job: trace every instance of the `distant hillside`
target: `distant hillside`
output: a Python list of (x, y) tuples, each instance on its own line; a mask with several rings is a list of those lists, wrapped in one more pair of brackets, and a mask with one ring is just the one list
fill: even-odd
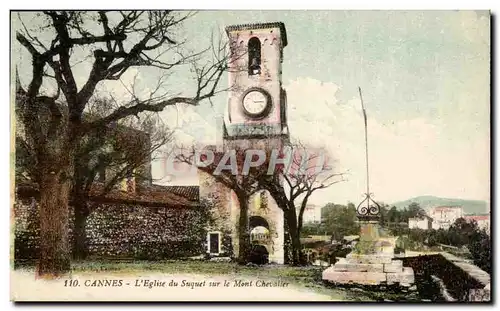
[(414, 202), (419, 204), (423, 208), (426, 210), (433, 207), (438, 206), (462, 206), (465, 214), (482, 214), (489, 213), (487, 202), (478, 200), (468, 200), (447, 198), (443, 198), (432, 196), (420, 196), (414, 198), (403, 201), (397, 202), (390, 205), (391, 206), (395, 206), (399, 209), (402, 209), (407, 206)]

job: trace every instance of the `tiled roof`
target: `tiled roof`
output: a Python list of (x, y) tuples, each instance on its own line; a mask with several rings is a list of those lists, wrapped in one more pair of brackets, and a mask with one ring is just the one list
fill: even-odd
[(490, 219), (489, 215), (467, 215), (463, 217), (467, 220), (474, 220), (479, 221), (484, 220), (488, 220)]
[[(91, 200), (132, 204), (142, 204), (150, 206), (188, 207), (195, 207), (200, 205), (198, 200), (199, 194), (194, 188), (199, 188), (197, 187), (188, 187), (182, 191), (179, 191), (179, 187), (173, 191), (167, 187), (158, 186), (146, 187), (138, 185), (136, 188), (136, 192), (128, 192), (115, 189), (111, 190), (104, 196), (100, 195), (103, 185), (96, 182), (92, 187), (90, 194)], [(19, 184), (15, 186), (17, 194), (25, 197), (32, 196), (37, 197), (39, 193), (37, 186), (33, 184)]]
[(189, 200), (190, 201), (199, 201), (199, 186), (168, 186), (156, 185), (152, 185), (153, 188), (158, 191), (163, 191), (175, 194), (185, 198)]
[[(172, 206), (184, 207), (197, 206), (199, 202), (188, 199), (188, 198), (176, 193), (155, 187), (144, 187), (138, 185), (135, 192), (129, 192), (118, 190), (112, 190), (103, 197), (97, 197), (97, 199), (124, 201), (128, 201), (131, 203), (142, 203), (148, 205), (163, 206), (167, 205)], [(94, 192), (97, 196), (99, 192), (96, 186)], [(99, 184), (93, 184), (97, 186)]]

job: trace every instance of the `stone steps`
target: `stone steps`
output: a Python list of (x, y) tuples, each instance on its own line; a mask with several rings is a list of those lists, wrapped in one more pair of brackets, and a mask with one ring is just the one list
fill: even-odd
[(352, 253), (347, 255), (345, 259), (341, 259), (335, 264), (323, 271), (322, 279), (329, 282), (343, 284), (381, 285), (385, 284), (389, 285), (398, 284), (402, 286), (408, 287), (415, 283), (414, 273), (412, 268), (403, 266), (402, 260), (393, 260), (391, 257), (382, 255), (361, 255)]

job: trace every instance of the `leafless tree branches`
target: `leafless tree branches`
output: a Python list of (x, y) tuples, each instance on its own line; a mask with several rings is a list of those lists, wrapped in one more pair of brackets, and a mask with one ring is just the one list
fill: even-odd
[[(196, 105), (202, 100), (210, 98), (218, 92), (217, 87), (224, 72), (227, 68), (226, 44), (221, 41), (199, 52), (188, 54), (182, 50), (183, 43), (174, 38), (173, 29), (194, 14), (190, 13), (182, 14), (170, 11), (126, 12), (110, 12), (106, 11), (90, 12), (65, 12), (47, 11), (43, 13), (48, 17), (55, 32), (49, 47), (30, 32), (24, 23), (22, 29), (17, 32), (16, 39), (31, 55), (33, 60), (33, 78), (26, 93), (29, 109), (36, 109), (34, 100), (39, 91), (44, 76), (55, 79), (67, 102), (70, 115), (73, 119), (79, 119), (98, 83), (105, 80), (118, 80), (130, 67), (139, 66), (156, 67), (167, 71), (181, 65), (191, 65), (194, 69), (196, 83), (193, 95), (168, 97), (169, 96), (152, 97), (140, 100), (136, 98), (134, 105), (119, 107), (107, 116), (92, 123), (90, 127), (104, 125), (143, 111), (158, 112), (168, 106), (180, 103)], [(82, 87), (78, 89), (70, 61), (72, 49), (86, 46), (93, 46), (91, 55), (93, 59), (89, 75)], [(211, 51), (212, 59), (205, 64), (200, 64), (201, 56)], [(166, 51), (175, 51), (173, 59), (169, 61), (162, 57)], [(89, 20), (93, 20), (100, 28), (87, 26)], [(162, 49), (156, 56), (150, 53)], [(46, 71), (47, 66), (54, 74)]]
[[(218, 86), (222, 76), (229, 66), (224, 43), (219, 43), (198, 52), (189, 52), (184, 46), (185, 42), (177, 37), (179, 26), (194, 14), (187, 12), (161, 11), (46, 11), (19, 14), (20, 26), (16, 33), (16, 40), (31, 57), (31, 79), (25, 89), (17, 78), (16, 103), (16, 115), (23, 130), (19, 146), (25, 146), (30, 157), (31, 172), (40, 189), (41, 213), (41, 247), (40, 274), (65, 272), (69, 267), (68, 249), (66, 245), (68, 222), (67, 205), (72, 189), (87, 190), (100, 166), (117, 163), (117, 172), (114, 181), (133, 172), (134, 167), (123, 163), (141, 164), (136, 157), (149, 156), (140, 152), (133, 153), (117, 152), (121, 144), (109, 142), (102, 133), (111, 131), (110, 137), (120, 138), (119, 129), (135, 119), (148, 122), (148, 116), (161, 111), (166, 107), (180, 103), (196, 105), (219, 92)], [(148, 96), (144, 97), (132, 90), (131, 100), (92, 101), (98, 85), (104, 81), (118, 80), (132, 67), (151, 67), (160, 69), (164, 75)], [(161, 85), (173, 70), (179, 69), (189, 73), (185, 66), (194, 67), (195, 82), (190, 92), (174, 95), (164, 91)], [(89, 61), (88, 75), (81, 81), (81, 72), (76, 77), (75, 65)], [(55, 94), (44, 95), (41, 88), (45, 81), (55, 82), (57, 86)], [(30, 29), (23, 20), (24, 16), (30, 16), (38, 19), (37, 27)], [(129, 149), (141, 149), (140, 143), (128, 141)], [(146, 149), (150, 152), (166, 141), (160, 139), (157, 144), (152, 144)], [(163, 139), (168, 140), (170, 135), (164, 135)], [(213, 53), (205, 60), (211, 49)], [(103, 152), (108, 147), (109, 153)]]

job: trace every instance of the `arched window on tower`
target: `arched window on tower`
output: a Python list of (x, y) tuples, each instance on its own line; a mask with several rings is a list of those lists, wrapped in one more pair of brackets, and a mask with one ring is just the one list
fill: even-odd
[(256, 37), (253, 37), (249, 40), (248, 45), (248, 65), (249, 75), (256, 75), (261, 73), (261, 44), (260, 40)]

